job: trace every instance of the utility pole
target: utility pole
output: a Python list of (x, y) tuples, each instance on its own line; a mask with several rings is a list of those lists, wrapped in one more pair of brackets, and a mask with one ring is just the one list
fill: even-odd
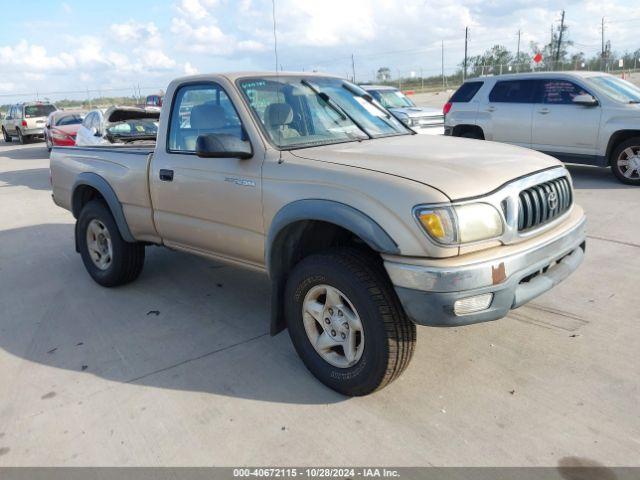
[(517, 34), (518, 38), (517, 46), (516, 65), (516, 72), (520, 71), (519, 70), (519, 62), (520, 48), (521, 34), (521, 30), (518, 30)]
[(356, 83), (355, 70), (355, 64), (354, 55), (353, 52), (351, 56), (352, 64), (352, 79), (353, 83)]
[(602, 47), (601, 48), (601, 70), (605, 71), (604, 70), (605, 54), (605, 17), (602, 17), (601, 26), (601, 42)]
[(465, 51), (464, 55), (463, 74), (463, 83), (466, 78), (467, 72), (467, 68), (468, 48), (468, 27), (465, 27)]
[(441, 59), (442, 77), (442, 83), (443, 91), (445, 91), (445, 82), (444, 63), (444, 41), (442, 41)]
[(557, 68), (560, 56), (561, 46), (563, 34), (564, 26), (565, 11), (564, 10), (562, 11), (561, 20), (558, 41), (555, 59), (555, 67)]

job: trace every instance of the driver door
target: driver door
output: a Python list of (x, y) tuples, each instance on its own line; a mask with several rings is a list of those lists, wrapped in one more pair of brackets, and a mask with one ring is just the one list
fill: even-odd
[(541, 81), (541, 89), (539, 97), (539, 102), (534, 105), (532, 137), (532, 148), (552, 154), (561, 154), (576, 155), (575, 160), (579, 161), (581, 157), (591, 157), (596, 155), (601, 113), (601, 105), (586, 106), (573, 103), (573, 98), (578, 95), (588, 93), (584, 88), (572, 82), (562, 79), (548, 79)]
[(199, 84), (185, 84), (176, 91), (171, 107), (166, 144), (157, 146), (150, 169), (150, 185), (156, 228), (166, 245), (259, 266), (263, 264), (264, 241), (262, 216), (261, 177), (262, 158), (255, 155), (250, 159), (227, 158), (201, 158), (195, 154), (196, 142), (199, 135), (210, 133), (233, 135), (245, 140), (246, 134), (236, 110), (224, 89), (216, 83), (208, 82)]

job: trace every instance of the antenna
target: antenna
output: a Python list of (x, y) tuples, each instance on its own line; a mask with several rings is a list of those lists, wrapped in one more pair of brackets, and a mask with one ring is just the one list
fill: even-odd
[(277, 36), (276, 21), (276, 11), (275, 0), (272, 0), (272, 8), (273, 28), (274, 44), (275, 64), (276, 72), (278, 72), (279, 65), (278, 56)]
[[(276, 9), (275, 0), (272, 0), (272, 11), (273, 25), (274, 47), (275, 60), (276, 74), (276, 79), (279, 79), (279, 72), (278, 68), (279, 66), (277, 44), (277, 32), (276, 13)], [(280, 149), (278, 152), (278, 164), (283, 164), (282, 152)], [(281, 136), (280, 129), (278, 130), (278, 135)], [(277, 85), (279, 85), (279, 81), (276, 81)]]

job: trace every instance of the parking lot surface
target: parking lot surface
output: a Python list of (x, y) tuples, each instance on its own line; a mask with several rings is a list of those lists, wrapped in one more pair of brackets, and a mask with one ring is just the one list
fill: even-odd
[(103, 289), (90, 279), (74, 249), (72, 215), (52, 204), (48, 176), (48, 154), (42, 143), (0, 145), (0, 466), (267, 465), (534, 465), (557, 466), (589, 461), (609, 465), (640, 465), (640, 398), (638, 282), (640, 278), (640, 190), (618, 183), (607, 169), (571, 166), (577, 201), (585, 207), (589, 220), (586, 262), (563, 284), (497, 322), (450, 329), (419, 327), (415, 359), (402, 377), (382, 391), (364, 398), (345, 399), (317, 382), (299, 360), (286, 333), (269, 337), (269, 284), (262, 275), (156, 247), (148, 248), (145, 269), (137, 282), (117, 289)]

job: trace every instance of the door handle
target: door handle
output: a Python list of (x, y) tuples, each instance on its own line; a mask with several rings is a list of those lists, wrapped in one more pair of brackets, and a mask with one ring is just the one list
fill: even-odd
[(159, 177), (161, 181), (173, 181), (174, 174), (174, 170), (164, 169), (160, 169), (159, 173)]
[(496, 108), (492, 106), (488, 106), (490, 107), (487, 107), (486, 111), (490, 112), (494, 112), (496, 109)]
[(544, 115), (548, 114), (551, 111), (547, 108), (544, 108), (539, 110), (538, 109), (538, 113)]

